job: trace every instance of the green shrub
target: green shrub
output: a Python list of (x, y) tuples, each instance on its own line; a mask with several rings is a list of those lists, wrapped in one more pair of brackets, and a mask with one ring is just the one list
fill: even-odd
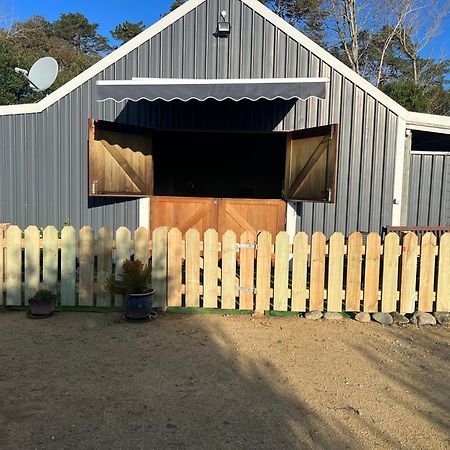
[(144, 265), (141, 261), (137, 260), (134, 261), (127, 259), (122, 264), (123, 273), (118, 275), (119, 279), (116, 279), (112, 276), (108, 277), (105, 284), (106, 288), (111, 292), (115, 294), (121, 294), (125, 296), (132, 294), (143, 294), (151, 291), (151, 265)]

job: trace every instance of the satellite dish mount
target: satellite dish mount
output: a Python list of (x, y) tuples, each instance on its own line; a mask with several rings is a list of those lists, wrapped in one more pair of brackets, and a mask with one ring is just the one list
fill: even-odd
[(30, 84), (31, 89), (36, 92), (41, 92), (46, 90), (55, 82), (58, 72), (58, 65), (56, 60), (51, 57), (45, 57), (36, 61), (31, 68), (29, 72), (27, 70), (16, 67), (15, 72), (23, 75), (26, 77)]

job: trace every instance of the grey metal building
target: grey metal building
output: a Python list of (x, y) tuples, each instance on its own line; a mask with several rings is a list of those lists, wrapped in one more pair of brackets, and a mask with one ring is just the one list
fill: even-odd
[[(150, 210), (148, 198), (90, 195), (88, 164), (89, 118), (149, 129), (168, 130), (250, 131), (265, 132), (299, 130), (338, 124), (339, 130), (337, 173), (334, 202), (289, 202), (285, 226), (292, 233), (297, 230), (351, 233), (356, 230), (378, 232), (387, 225), (444, 225), (450, 222), (450, 118), (410, 113), (276, 15), (256, 0), (191, 0), (35, 105), (0, 106), (0, 222), (15, 223), (21, 227), (53, 225), (61, 227), (66, 220), (76, 227), (85, 225), (134, 228), (140, 225), (148, 226)], [(100, 80), (130, 80), (134, 77), (174, 79), (256, 79), (329, 78), (325, 98), (256, 100), (154, 101), (97, 101)], [(225, 38), (216, 34), (221, 11), (225, 11), (232, 28)], [(425, 135), (420, 150), (414, 148), (414, 135), (417, 131)], [(437, 137), (441, 138), (442, 148), (424, 148)]]

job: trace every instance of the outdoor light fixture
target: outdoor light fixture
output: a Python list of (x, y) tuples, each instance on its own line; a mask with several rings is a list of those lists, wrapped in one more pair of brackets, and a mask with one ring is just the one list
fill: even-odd
[(220, 14), (223, 20), (218, 22), (216, 35), (219, 37), (228, 37), (230, 33), (231, 29), (231, 25), (229, 21), (226, 21), (227, 13), (226, 11), (222, 11), (221, 14)]

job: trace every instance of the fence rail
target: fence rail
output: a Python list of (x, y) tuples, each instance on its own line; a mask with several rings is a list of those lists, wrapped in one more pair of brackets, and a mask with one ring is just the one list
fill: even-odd
[(147, 229), (139, 228), (133, 232), (122, 226), (114, 234), (106, 228), (100, 228), (96, 234), (91, 227), (83, 227), (78, 233), (73, 227), (64, 227), (60, 232), (54, 227), (45, 228), (29, 227), (23, 231), (16, 225), (0, 231), (0, 303), (7, 305), (22, 305), (40, 288), (58, 291), (61, 305), (100, 306), (119, 306), (123, 300), (118, 296), (113, 297), (103, 286), (108, 275), (121, 273), (121, 263), (127, 258), (133, 257), (152, 265), (152, 285), (157, 292), (155, 302), (156, 307), (177, 306), (251, 310), (304, 311), (308, 310), (385, 312), (450, 311), (450, 233), (443, 234), (438, 242), (433, 232), (424, 234), (419, 245), (418, 236), (409, 232), (401, 242), (397, 233), (389, 233), (383, 239), (376, 233), (369, 233), (364, 241), (362, 233), (356, 232), (346, 238), (340, 233), (334, 233), (328, 241), (322, 233), (316, 232), (310, 237), (300, 231), (291, 243), (287, 232), (279, 232), (274, 242), (270, 233), (262, 231), (256, 236), (248, 231), (237, 237), (233, 231), (227, 231), (221, 236), (214, 230), (207, 230), (202, 238), (195, 228), (187, 231), (184, 241), (178, 229), (157, 228), (151, 237)]

